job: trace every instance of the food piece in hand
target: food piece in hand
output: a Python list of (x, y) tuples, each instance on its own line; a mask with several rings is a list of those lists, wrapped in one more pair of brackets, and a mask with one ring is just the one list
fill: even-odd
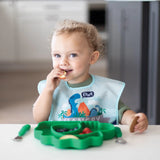
[(137, 121), (139, 117), (135, 117), (131, 123), (130, 126), (130, 132), (134, 132), (134, 128), (137, 123)]
[(65, 79), (66, 77), (66, 72), (64, 70), (64, 73), (58, 78), (62, 79)]
[(65, 135), (61, 137), (59, 138), (61, 139), (80, 139), (76, 136), (72, 135)]

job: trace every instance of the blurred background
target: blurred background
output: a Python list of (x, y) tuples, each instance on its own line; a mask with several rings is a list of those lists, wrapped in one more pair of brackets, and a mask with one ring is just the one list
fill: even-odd
[(67, 18), (94, 24), (97, 28), (99, 33), (103, 40), (105, 47), (105, 51), (103, 55), (96, 64), (91, 67), (91, 73), (120, 80), (126, 82), (126, 88), (121, 98), (123, 102), (137, 112), (143, 112), (147, 114), (150, 124), (160, 124), (160, 111), (159, 106), (160, 102), (158, 98), (160, 97), (160, 68), (159, 64), (160, 60), (160, 46), (160, 2), (156, 1), (135, 1), (129, 2), (97, 0), (37, 0), (1, 0), (0, 3), (0, 123), (35, 123), (32, 116), (32, 106), (38, 95), (37, 90), (37, 85), (39, 81), (45, 78), (52, 68), (50, 52), (50, 45), (51, 35), (57, 22)]

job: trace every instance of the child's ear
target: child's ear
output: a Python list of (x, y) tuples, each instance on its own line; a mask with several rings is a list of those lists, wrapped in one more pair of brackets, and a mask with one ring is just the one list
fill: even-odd
[(100, 54), (99, 51), (94, 51), (91, 56), (90, 63), (91, 64), (97, 63), (96, 62), (98, 59)]

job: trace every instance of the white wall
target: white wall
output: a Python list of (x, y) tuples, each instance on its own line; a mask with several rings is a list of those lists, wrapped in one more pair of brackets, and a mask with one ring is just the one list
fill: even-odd
[(55, 1), (1, 1), (0, 4), (0, 64), (12, 63), (35, 62), (39, 62), (50, 61), (50, 38), (55, 26), (56, 22), (60, 20), (68, 18), (77, 20), (87, 22), (88, 18), (88, 7), (86, 1), (60, 1)]

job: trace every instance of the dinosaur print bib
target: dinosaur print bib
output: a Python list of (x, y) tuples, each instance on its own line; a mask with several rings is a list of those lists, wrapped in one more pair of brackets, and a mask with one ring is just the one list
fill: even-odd
[[(54, 92), (53, 97), (52, 105), (50, 115), (48, 120), (51, 121), (97, 121), (110, 123), (114, 124), (118, 124), (118, 104), (120, 97), (125, 85), (123, 82), (99, 76), (90, 75), (92, 76), (92, 82), (90, 85), (82, 87), (74, 88), (69, 87), (67, 83), (68, 82), (66, 82), (62, 80), (61, 81), (59, 85)], [(39, 93), (41, 93), (46, 84), (46, 80), (42, 80), (44, 81), (40, 81), (38, 85), (38, 89)]]

